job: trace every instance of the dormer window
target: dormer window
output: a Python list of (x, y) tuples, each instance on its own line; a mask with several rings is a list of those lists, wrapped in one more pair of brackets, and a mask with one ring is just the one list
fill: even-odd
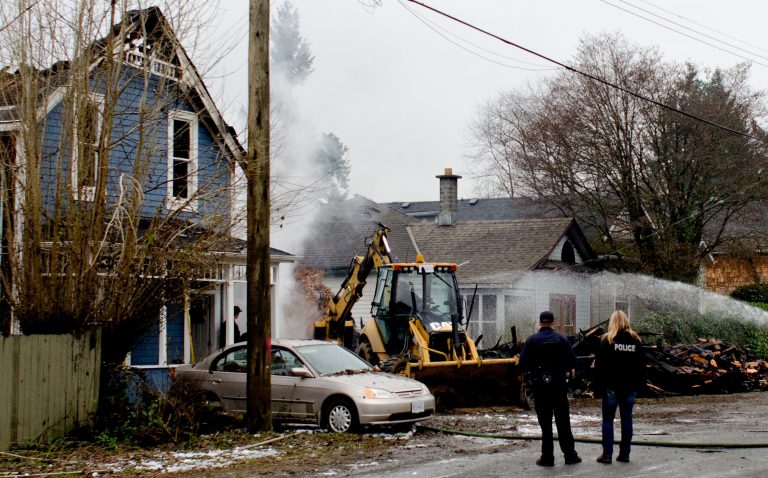
[(173, 111), (169, 113), (168, 132), (168, 203), (170, 208), (177, 208), (181, 207), (194, 209), (196, 203), (194, 196), (197, 190), (198, 140), (198, 122), (197, 115), (191, 112), (183, 111)]
[(565, 241), (563, 245), (561, 256), (562, 262), (569, 264), (575, 264), (575, 253), (573, 247), (569, 241)]

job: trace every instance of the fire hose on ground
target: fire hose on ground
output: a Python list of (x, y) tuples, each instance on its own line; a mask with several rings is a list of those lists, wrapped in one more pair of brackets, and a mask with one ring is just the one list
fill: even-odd
[[(637, 441), (633, 440), (631, 446), (650, 446), (655, 447), (713, 449), (739, 449), (762, 448), (768, 448), (768, 443), (706, 443), (684, 442), (655, 441), (645, 440)], [(417, 425), (417, 430), (449, 434), (494, 439), (517, 440), (534, 441), (542, 439), (541, 435), (499, 434), (484, 433), (445, 429), (423, 425)], [(601, 440), (597, 438), (574, 437), (575, 442), (581, 443), (602, 444)], [(554, 439), (557, 440), (556, 434)]]

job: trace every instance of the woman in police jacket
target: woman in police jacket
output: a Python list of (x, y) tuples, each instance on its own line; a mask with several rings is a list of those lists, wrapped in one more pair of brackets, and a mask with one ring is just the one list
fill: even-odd
[(596, 461), (609, 465), (612, 461), (614, 438), (614, 420), (617, 406), (620, 412), (621, 440), (616, 461), (629, 462), (630, 446), (633, 432), (632, 417), (632, 409), (636, 394), (645, 385), (645, 362), (639, 335), (630, 326), (629, 319), (623, 311), (617, 310), (611, 315), (607, 333), (602, 336), (601, 343), (596, 354), (595, 364), (596, 382), (602, 393), (602, 440), (603, 452)]

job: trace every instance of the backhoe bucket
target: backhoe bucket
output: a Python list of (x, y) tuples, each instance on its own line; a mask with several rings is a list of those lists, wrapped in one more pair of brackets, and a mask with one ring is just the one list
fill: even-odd
[(405, 372), (408, 376), (424, 383), (436, 398), (438, 409), (466, 406), (512, 404), (518, 404), (520, 395), (520, 383), (517, 357), (510, 358), (463, 361), (449, 361), (420, 364), (416, 362), (409, 362)]

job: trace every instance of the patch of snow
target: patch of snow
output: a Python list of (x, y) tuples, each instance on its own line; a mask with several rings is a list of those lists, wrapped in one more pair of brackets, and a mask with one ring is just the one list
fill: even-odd
[(380, 462), (373, 461), (375, 462), (365, 463), (358, 463), (348, 464), (347, 466), (351, 468), (357, 469), (367, 467), (371, 467), (378, 466)]
[(276, 450), (269, 448), (260, 450), (250, 449), (243, 447), (236, 447), (232, 449), (224, 450), (220, 449), (195, 452), (168, 452), (158, 453), (152, 458), (148, 459), (128, 460), (122, 463), (118, 462), (103, 464), (114, 472), (120, 472), (128, 470), (134, 470), (140, 472), (154, 472), (171, 473), (185, 471), (226, 467), (236, 462), (265, 457), (279, 454)]

